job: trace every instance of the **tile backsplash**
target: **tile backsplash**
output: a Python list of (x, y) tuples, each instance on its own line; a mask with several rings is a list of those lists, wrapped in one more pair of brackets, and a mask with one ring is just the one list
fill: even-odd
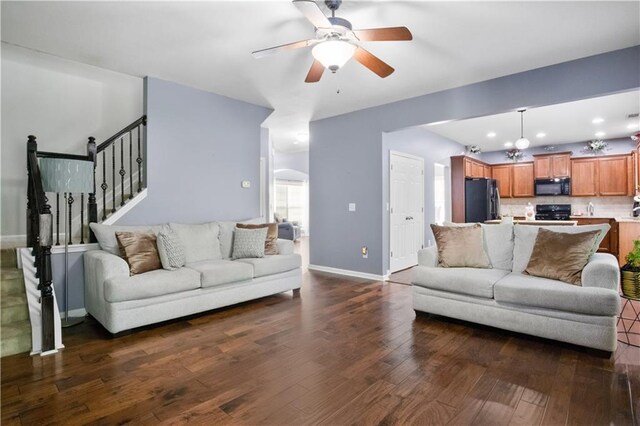
[(523, 216), (528, 202), (533, 205), (540, 204), (572, 204), (572, 214), (586, 214), (588, 202), (592, 202), (595, 208), (594, 217), (630, 217), (633, 203), (633, 197), (622, 196), (610, 197), (580, 197), (558, 196), (550, 196), (548, 197), (520, 198), (505, 198), (501, 199), (501, 212), (503, 216)]

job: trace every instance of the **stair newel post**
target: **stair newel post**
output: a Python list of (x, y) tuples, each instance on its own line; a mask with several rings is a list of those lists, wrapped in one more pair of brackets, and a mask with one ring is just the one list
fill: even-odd
[(33, 178), (29, 159), (31, 155), (36, 155), (37, 151), (37, 146), (36, 137), (32, 135), (29, 135), (27, 145), (27, 171), (28, 177), (27, 198), (26, 225), (27, 247), (32, 247), (32, 254), (35, 254), (35, 244), (33, 224), (33, 218), (34, 214), (32, 210), (35, 206), (33, 190), (31, 183)]
[[(93, 162), (93, 191), (89, 194), (87, 207), (88, 223), (97, 222), (98, 220), (98, 216), (96, 194), (96, 177), (97, 155), (97, 149), (94, 137), (89, 137), (87, 145), (87, 154), (88, 160)], [(98, 242), (92, 230), (89, 227), (89, 242), (92, 243)]]
[(54, 301), (52, 285), (51, 250), (51, 246), (53, 242), (53, 223), (50, 205), (45, 202), (42, 212), (38, 215), (39, 225), (39, 244), (41, 256), (39, 267), (40, 272), (39, 281), (39, 288), (41, 292), (42, 334), (42, 352), (50, 351), (55, 349), (54, 306)]

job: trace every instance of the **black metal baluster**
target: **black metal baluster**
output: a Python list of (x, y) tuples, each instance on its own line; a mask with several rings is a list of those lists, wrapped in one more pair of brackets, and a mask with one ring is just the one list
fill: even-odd
[(68, 207), (68, 234), (67, 238), (68, 242), (69, 245), (73, 244), (72, 239), (72, 206), (75, 200), (74, 199), (71, 193), (68, 193), (68, 201), (67, 199)]
[(103, 208), (102, 219), (103, 221), (107, 219), (106, 198), (106, 191), (108, 187), (108, 186), (106, 182), (106, 154), (104, 151), (102, 154), (102, 167), (103, 181), (101, 185), (101, 188), (103, 192)]
[(133, 171), (132, 160), (133, 162), (132, 155), (132, 131), (129, 131), (129, 170), (130, 190), (129, 199), (133, 199)]
[(116, 158), (116, 154), (115, 150), (116, 150), (115, 144), (116, 143), (112, 144), (112, 208), (111, 212), (115, 214), (116, 208), (115, 209), (116, 201), (116, 192), (115, 194), (116, 186), (116, 174), (115, 170)]
[(120, 138), (121, 161), (121, 167), (119, 171), (119, 173), (121, 177), (121, 201), (120, 206), (124, 206), (125, 202), (124, 191), (124, 179), (126, 172), (124, 168), (124, 152), (123, 137)]
[(81, 193), (80, 215), (80, 244), (84, 244), (84, 193)]
[(137, 128), (137, 147), (138, 155), (136, 159), (136, 163), (138, 164), (138, 192), (141, 192), (142, 186), (142, 181), (141, 166), (143, 159), (142, 161), (141, 154), (141, 147), (140, 128), (140, 124)]
[(60, 193), (56, 193), (56, 245), (60, 245), (59, 237), (60, 235)]

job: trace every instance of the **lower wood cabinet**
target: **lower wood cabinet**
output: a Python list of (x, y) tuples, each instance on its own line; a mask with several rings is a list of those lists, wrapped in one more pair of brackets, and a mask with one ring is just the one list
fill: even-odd
[(598, 252), (609, 253), (618, 256), (619, 246), (619, 224), (612, 218), (593, 218), (588, 217), (584, 218), (577, 218), (571, 220), (577, 220), (577, 226), (586, 225), (601, 224), (605, 223), (609, 224), (611, 228), (599, 246)]
[(634, 245), (632, 241), (640, 239), (640, 221), (636, 222), (618, 222), (619, 232), (619, 247), (618, 258), (620, 266), (623, 266), (626, 262), (625, 258), (628, 253), (632, 250)]

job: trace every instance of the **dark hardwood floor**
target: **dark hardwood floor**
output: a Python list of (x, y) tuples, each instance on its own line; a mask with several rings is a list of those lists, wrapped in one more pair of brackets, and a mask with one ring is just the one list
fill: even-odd
[(182, 424), (260, 424), (283, 425), (322, 424), (507, 424), (536, 425), (637, 424), (640, 407), (640, 350), (622, 345), (611, 358), (582, 348), (457, 321), (415, 313), (411, 307), (411, 286), (358, 280), (307, 272), (300, 296), (287, 293), (140, 330), (114, 339), (92, 319), (65, 332), (65, 350), (48, 357), (21, 355), (2, 358), (2, 424)]

